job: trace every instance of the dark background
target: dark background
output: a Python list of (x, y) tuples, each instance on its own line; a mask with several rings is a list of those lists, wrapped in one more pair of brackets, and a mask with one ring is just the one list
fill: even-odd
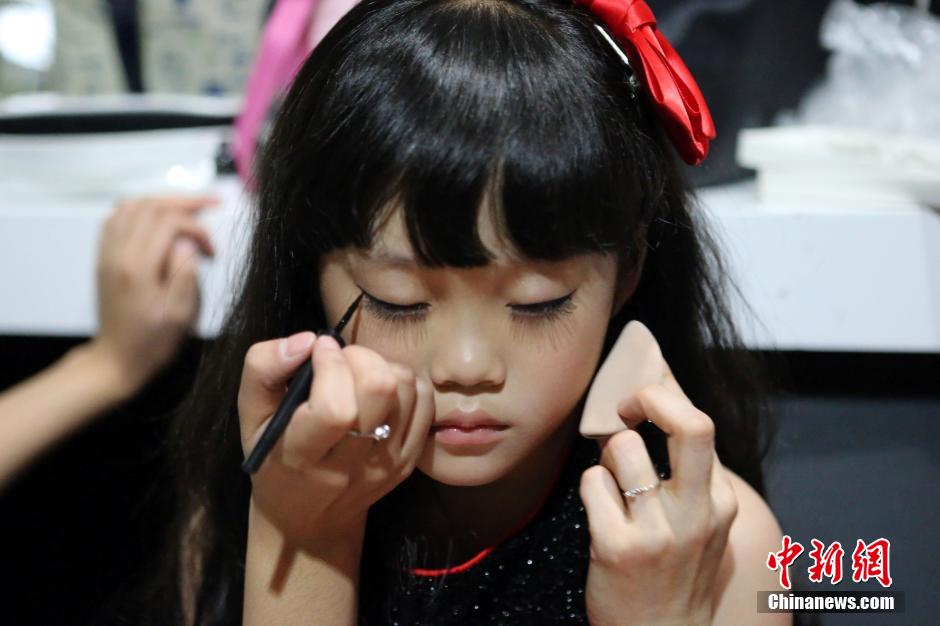
[[(940, 355), (901, 355), (789, 352), (768, 355), (780, 389), (773, 402), (778, 430), (765, 463), (768, 500), (784, 531), (809, 549), (811, 537), (829, 543), (838, 539), (846, 550), (844, 565), (848, 580), (835, 589), (854, 591), (873, 586), (851, 583), (851, 548), (859, 537), (867, 542), (883, 536), (892, 541), (892, 590), (905, 592), (907, 609), (902, 615), (822, 615), (821, 624), (934, 624), (940, 608), (935, 582), (940, 579), (940, 544), (935, 531), (940, 512), (937, 486), (940, 481)], [(201, 343), (193, 341), (174, 365), (133, 400), (50, 452), (0, 495), (0, 553), (4, 564), (0, 586), (5, 624), (46, 626), (102, 623), (104, 608), (146, 577), (162, 550), (161, 540), (173, 506), (168, 486), (170, 468), (162, 447), (170, 412), (192, 379)], [(80, 339), (0, 337), (0, 388), (5, 388), (50, 364)], [(809, 563), (805, 553), (790, 570), (796, 580)], [(825, 589), (803, 581), (802, 588)]]

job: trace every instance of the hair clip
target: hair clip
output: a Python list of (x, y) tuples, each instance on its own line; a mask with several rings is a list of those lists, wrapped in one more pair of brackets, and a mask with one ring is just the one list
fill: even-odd
[(628, 58), (624, 52), (609, 35), (604, 27), (599, 24), (594, 25), (610, 45), (629, 70), (628, 75), (628, 82), (631, 89), (631, 97), (635, 99), (637, 91), (642, 87)]

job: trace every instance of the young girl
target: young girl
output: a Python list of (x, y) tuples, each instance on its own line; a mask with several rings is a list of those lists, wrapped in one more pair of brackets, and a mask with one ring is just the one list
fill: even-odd
[[(678, 169), (674, 150), (689, 151), (620, 56), (600, 32), (597, 12), (564, 0), (369, 0), (353, 8), (313, 51), (287, 96), (258, 167), (259, 206), (247, 273), (224, 329), (207, 357), (175, 432), (181, 509), (164, 575), (172, 615), (150, 614), (156, 623), (239, 624), (785, 624), (789, 614), (757, 614), (754, 591), (775, 589), (776, 574), (765, 565), (768, 552), (779, 549), (780, 529), (761, 497), (756, 370), (741, 350), (724, 303), (721, 265)], [(598, 443), (578, 436), (578, 421), (591, 380), (629, 319), (642, 320), (658, 340), (673, 374), (624, 400), (622, 419), (632, 427), (648, 417), (668, 434), (672, 477), (659, 483), (641, 438), (630, 428)], [(290, 377), (307, 358), (316, 372), (311, 392), (256, 475), (244, 476), (239, 466), (281, 400)], [(309, 331), (333, 326), (361, 291), (366, 295), (343, 334), (347, 347)], [(354, 436), (384, 425), (391, 429), (387, 439)]]

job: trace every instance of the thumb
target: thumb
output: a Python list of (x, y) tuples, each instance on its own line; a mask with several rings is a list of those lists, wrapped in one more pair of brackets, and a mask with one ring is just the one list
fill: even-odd
[(266, 418), (273, 414), (286, 392), (287, 383), (301, 365), (309, 358), (316, 335), (310, 331), (302, 331), (289, 337), (260, 342), (252, 345), (246, 353), (238, 396), (238, 408), (241, 421), (243, 435), (252, 435)]

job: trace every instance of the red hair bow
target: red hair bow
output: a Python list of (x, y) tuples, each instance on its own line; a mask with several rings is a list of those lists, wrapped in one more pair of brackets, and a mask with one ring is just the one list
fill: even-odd
[(642, 0), (576, 0), (584, 5), (609, 28), (615, 40), (630, 42), (624, 48), (634, 70), (646, 86), (647, 92), (656, 105), (656, 111), (669, 136), (683, 160), (696, 166), (706, 157), (710, 140), (715, 138), (716, 130), (707, 105), (693, 77), (677, 53), (656, 27), (656, 20), (649, 6)]

